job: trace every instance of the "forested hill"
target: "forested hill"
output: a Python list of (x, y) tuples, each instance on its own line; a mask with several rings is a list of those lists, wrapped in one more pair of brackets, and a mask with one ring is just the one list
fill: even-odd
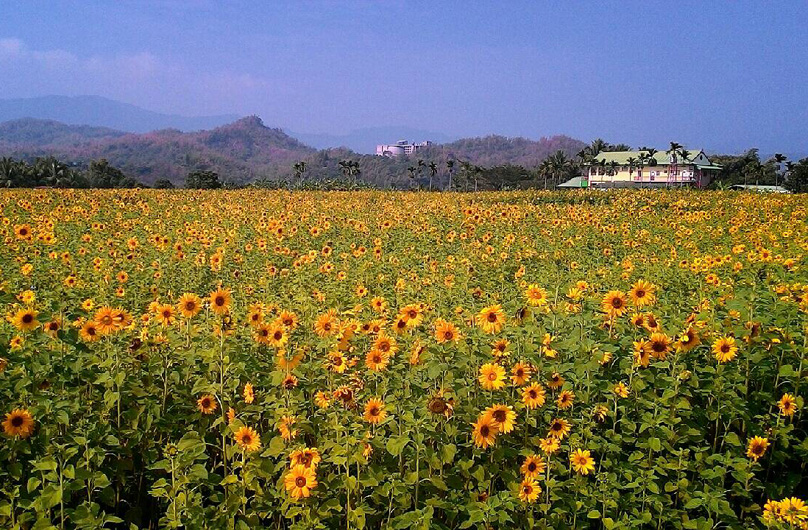
[[(341, 178), (344, 174), (342, 161), (351, 160), (359, 164), (357, 179), (379, 186), (410, 186), (414, 176), (424, 179), (429, 175), (429, 163), (437, 166), (436, 182), (447, 179), (447, 160), (453, 160), (484, 167), (515, 165), (531, 168), (536, 166), (550, 154), (559, 150), (571, 157), (586, 145), (582, 142), (565, 136), (557, 136), (535, 140), (497, 136), (463, 139), (445, 144), (437, 144), (418, 152), (416, 156), (394, 159), (358, 154), (347, 149), (315, 150), (278, 129), (265, 126), (260, 117), (250, 116), (211, 130), (185, 133), (173, 128), (141, 134), (132, 134), (100, 127), (70, 125), (48, 120), (22, 119), (0, 124), (0, 156), (11, 156), (30, 160), (36, 157), (53, 156), (68, 163), (86, 166), (90, 161), (104, 158), (127, 175), (149, 185), (160, 179), (168, 179), (180, 186), (189, 171), (200, 169), (215, 171), (225, 180), (241, 184), (260, 179), (291, 179), (294, 174), (293, 165), (297, 162), (305, 162), (305, 179)], [(379, 142), (391, 141), (380, 137)]]

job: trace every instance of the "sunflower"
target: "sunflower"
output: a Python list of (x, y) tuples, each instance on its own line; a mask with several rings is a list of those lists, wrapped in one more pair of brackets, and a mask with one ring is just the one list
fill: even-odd
[(641, 313), (633, 313), (630, 318), (630, 322), (635, 326), (642, 329), (645, 325), (645, 314)]
[(21, 438), (28, 438), (33, 432), (35, 423), (30, 413), (27, 409), (15, 409), (11, 412), (6, 414), (6, 417), (2, 424), (5, 434), (10, 437), (18, 436)]
[(665, 333), (656, 332), (651, 334), (650, 338), (646, 341), (645, 346), (648, 354), (653, 357), (660, 360), (665, 360), (669, 352), (672, 343), (670, 338)]
[(649, 367), (650, 361), (650, 357), (648, 342), (643, 340), (638, 341), (633, 341), (633, 357), (635, 366), (641, 366), (645, 368)]
[(676, 344), (676, 348), (680, 351), (685, 352), (689, 351), (701, 344), (700, 337), (694, 327), (690, 326), (679, 338)]
[(202, 414), (207, 415), (213, 414), (217, 410), (218, 406), (215, 396), (210, 394), (206, 394), (199, 398), (197, 401), (198, 408)]
[(556, 438), (561, 440), (567, 436), (571, 429), (570, 423), (564, 419), (556, 418), (551, 423), (548, 432), (548, 436)]
[(379, 296), (380, 297), (374, 297), (370, 302), (370, 306), (375, 312), (380, 313), (384, 312), (387, 307), (387, 303), (384, 298)]
[(20, 225), (15, 225), (14, 230), (15, 235), (18, 239), (25, 240), (31, 240), (32, 234), (30, 226), (26, 224), (22, 224)]
[(260, 435), (251, 427), (243, 426), (235, 433), (235, 439), (239, 446), (246, 452), (252, 452), (260, 449), (261, 445)]
[(558, 408), (564, 410), (572, 407), (574, 403), (575, 396), (574, 392), (567, 390), (563, 390), (559, 395), (556, 401)]
[(656, 299), (655, 294), (656, 290), (656, 286), (644, 280), (638, 280), (632, 287), (628, 293), (631, 300), (635, 306), (640, 308), (647, 305), (652, 305)]
[(192, 293), (184, 293), (180, 298), (178, 305), (178, 309), (182, 316), (186, 318), (191, 318), (198, 314), (201, 310), (202, 304), (200, 297)]
[(478, 325), (485, 333), (492, 334), (498, 333), (504, 325), (505, 321), (505, 317), (501, 305), (497, 304), (483, 308), (477, 315), (477, 321)]
[(385, 370), (389, 362), (389, 356), (386, 354), (374, 348), (365, 356), (365, 363), (368, 369), (372, 371), (379, 372)]
[(109, 306), (103, 306), (97, 310), (94, 316), (94, 320), (96, 324), (96, 329), (100, 335), (107, 335), (117, 330), (117, 326), (115, 320), (115, 310)]
[(591, 456), (589, 450), (584, 450), (578, 449), (570, 455), (570, 464), (576, 472), (582, 475), (586, 475), (595, 470), (594, 460)]
[(299, 464), (293, 466), (287, 473), (284, 479), (285, 488), (292, 498), (297, 500), (311, 496), (311, 490), (317, 486), (316, 473), (314, 468)]
[(43, 326), (45, 333), (52, 337), (56, 337), (58, 333), (61, 328), (61, 323), (58, 318), (45, 323)]
[(756, 461), (764, 455), (769, 445), (768, 439), (760, 436), (754, 436), (748, 443), (746, 455)]
[(557, 372), (553, 372), (550, 378), (547, 383), (547, 385), (550, 389), (555, 390), (562, 387), (565, 383), (565, 379)]
[(452, 323), (442, 319), (437, 319), (434, 324), (435, 328), (435, 338), (437, 342), (443, 344), (443, 343), (452, 342), (456, 343), (460, 341), (462, 337), (457, 327)]
[(209, 295), (209, 300), (212, 311), (216, 314), (221, 316), (227, 313), (231, 302), (231, 292), (227, 289), (219, 287)]
[(18, 329), (22, 331), (31, 331), (37, 328), (41, 324), (37, 319), (38, 311), (30, 308), (26, 309), (20, 309), (12, 318), (12, 324)]
[(342, 352), (338, 351), (332, 351), (328, 353), (327, 360), (327, 366), (330, 371), (337, 373), (343, 373), (348, 369), (348, 364)]
[(530, 306), (541, 306), (547, 303), (547, 291), (541, 287), (536, 284), (530, 284), (525, 291), (525, 295)]
[(93, 321), (86, 321), (82, 326), (79, 331), (79, 335), (84, 342), (94, 342), (100, 339), (101, 334), (98, 329), (97, 324)]
[(363, 419), (369, 423), (376, 425), (383, 421), (387, 415), (384, 402), (375, 398), (369, 399), (364, 408), (364, 412)]
[(422, 307), (418, 304), (409, 304), (401, 309), (398, 314), (398, 317), (405, 322), (408, 329), (411, 329), (419, 326), (423, 320), (423, 314)]
[(373, 349), (375, 349), (387, 356), (393, 356), (398, 351), (398, 347), (397, 342), (394, 338), (389, 336), (384, 333), (380, 333), (377, 337), (373, 343)]
[(523, 386), (530, 380), (532, 371), (530, 365), (520, 362), (515, 364), (512, 368), (511, 373), (511, 379), (515, 386)]
[(508, 356), (508, 348), (510, 344), (510, 341), (506, 339), (500, 339), (491, 344), (492, 348), (491, 354), (498, 359), (502, 357)]
[(290, 468), (293, 468), (298, 465), (302, 465), (307, 468), (316, 468), (321, 460), (320, 452), (315, 448), (310, 448), (306, 447), (306, 448), (295, 450), (289, 456), (290, 462)]
[(494, 444), (498, 433), (498, 424), (494, 419), (484, 415), (477, 419), (479, 420), (475, 423), (472, 423), (473, 429), (473, 435), (475, 446), (485, 449)]
[(798, 408), (794, 397), (786, 392), (777, 403), (779, 409), (782, 415), (787, 416), (793, 416), (797, 409)]
[(524, 502), (531, 503), (535, 502), (539, 496), (542, 490), (538, 483), (532, 478), (527, 477), (520, 483), (518, 498)]
[(297, 377), (293, 374), (287, 374), (284, 378), (281, 383), (281, 387), (286, 390), (291, 390), (297, 387), (299, 382)]
[(315, 394), (314, 399), (316, 406), (321, 409), (327, 409), (330, 405), (330, 399), (327, 393), (323, 391), (317, 391)]
[(789, 498), (785, 498), (779, 502), (779, 508), (778, 512), (781, 520), (788, 523), (794, 527), (797, 523), (801, 524), (807, 520), (808, 520), (808, 508), (802, 500), (796, 497), (791, 497)]
[(559, 439), (551, 436), (540, 440), (539, 444), (542, 451), (546, 454), (551, 455), (558, 451), (560, 447), (560, 443)]
[(729, 336), (725, 336), (720, 338), (712, 344), (712, 352), (719, 363), (723, 363), (731, 361), (737, 356), (738, 347), (736, 346), (736, 342), (734, 338)]
[(522, 398), (523, 402), (530, 410), (543, 406), (545, 402), (545, 391), (541, 384), (535, 383), (523, 389)]
[(299, 320), (297, 315), (293, 312), (285, 310), (280, 313), (278, 319), (282, 325), (289, 330), (293, 330), (297, 328)]
[(427, 407), (430, 412), (435, 415), (442, 415), (448, 419), (453, 415), (454, 409), (454, 398), (450, 398), (448, 399), (444, 398), (444, 390), (442, 390), (430, 398)]
[(628, 388), (625, 383), (621, 381), (616, 384), (613, 388), (613, 393), (617, 396), (621, 398), (627, 398), (629, 394)]
[(520, 470), (525, 477), (533, 479), (536, 478), (544, 472), (546, 467), (546, 464), (541, 456), (535, 454), (525, 458), (521, 467)]
[(611, 317), (621, 317), (626, 311), (626, 302), (625, 295), (620, 291), (614, 290), (608, 292), (603, 298), (601, 303), (602, 309), (605, 313)]
[(314, 327), (315, 333), (320, 337), (324, 337), (329, 336), (336, 331), (338, 322), (336, 317), (332, 310), (326, 313), (318, 316), (315, 322)]
[(296, 418), (293, 416), (283, 415), (278, 424), (278, 429), (281, 435), (282, 439), (286, 441), (290, 441), (297, 437), (298, 431), (292, 427), (296, 422)]
[(157, 307), (155, 313), (155, 320), (164, 326), (168, 326), (172, 325), (175, 321), (174, 306), (168, 304), (164, 304)]
[(500, 365), (493, 363), (485, 363), (480, 369), (480, 373), (477, 379), (485, 390), (498, 390), (505, 387), (505, 369)]
[(515, 427), (516, 413), (511, 406), (499, 404), (487, 408), (484, 413), (484, 417), (489, 417), (497, 424), (498, 432), (505, 434), (510, 433)]
[(278, 321), (272, 323), (266, 331), (267, 333), (267, 339), (269, 344), (276, 348), (281, 348), (288, 342), (288, 336), (286, 332), (286, 328)]
[(243, 398), (246, 404), (251, 404), (254, 402), (255, 397), (253, 385), (249, 382), (247, 382), (244, 387), (243, 392)]

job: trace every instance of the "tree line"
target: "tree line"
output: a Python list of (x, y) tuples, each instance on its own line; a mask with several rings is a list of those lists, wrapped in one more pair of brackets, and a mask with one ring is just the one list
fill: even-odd
[[(443, 160), (425, 159), (412, 156), (396, 158), (390, 175), (377, 176), (373, 170), (370, 177), (363, 171), (365, 167), (375, 161), (372, 157), (342, 158), (333, 155), (345, 153), (321, 151), (315, 159), (293, 163), (291, 177), (277, 175), (255, 179), (249, 186), (265, 188), (344, 190), (387, 187), (436, 191), (473, 191), (533, 188), (552, 189), (574, 177), (583, 175), (588, 166), (595, 164), (606, 174), (617, 171), (617, 163), (608, 164), (596, 158), (602, 152), (631, 150), (630, 146), (623, 144), (610, 144), (601, 139), (596, 139), (572, 157), (560, 149), (545, 157), (538, 166), (530, 167), (514, 164), (503, 164), (487, 167), (449, 156)], [(53, 157), (41, 157), (29, 162), (3, 156), (0, 160), (0, 187), (13, 188), (51, 187), (56, 188), (126, 188), (149, 187), (124, 173), (104, 159), (91, 161), (86, 167), (68, 164)], [(739, 155), (709, 155), (711, 162), (723, 166), (709, 186), (713, 188), (726, 188), (738, 184), (781, 185), (793, 192), (808, 192), (808, 157), (794, 163), (779, 153), (764, 161), (756, 148)], [(206, 169), (193, 169), (186, 174), (184, 188), (203, 189), (236, 188), (241, 185), (221, 179), (217, 172)], [(646, 166), (656, 166), (659, 150), (641, 147), (639, 156), (628, 158), (629, 166), (641, 170)], [(689, 161), (689, 152), (679, 143), (671, 142), (666, 154), (683, 165)], [(163, 189), (176, 187), (169, 179), (159, 179), (151, 187)]]

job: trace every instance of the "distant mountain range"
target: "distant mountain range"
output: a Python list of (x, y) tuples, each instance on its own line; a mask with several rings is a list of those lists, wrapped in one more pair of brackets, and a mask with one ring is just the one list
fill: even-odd
[(53, 96), (12, 99), (0, 99), (0, 122), (24, 118), (34, 118), (52, 120), (74, 125), (86, 125), (116, 129), (121, 131), (141, 133), (170, 128), (186, 132), (210, 129), (236, 120), (240, 116), (232, 114), (213, 116), (189, 117), (171, 114), (164, 114), (147, 110), (133, 105), (97, 96)]

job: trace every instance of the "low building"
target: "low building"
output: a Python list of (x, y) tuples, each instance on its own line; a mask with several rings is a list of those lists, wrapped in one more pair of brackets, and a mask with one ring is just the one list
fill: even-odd
[(737, 184), (730, 187), (734, 190), (741, 190), (758, 192), (763, 193), (782, 193), (787, 194), (791, 192), (782, 186), (768, 185), (749, 185)]
[(400, 140), (394, 144), (387, 145), (385, 144), (376, 146), (376, 155), (381, 156), (395, 157), (398, 156), (408, 156), (414, 154), (419, 150), (432, 145), (432, 141), (425, 141), (417, 143), (411, 143), (405, 140)]
[(685, 186), (704, 187), (708, 185), (714, 175), (723, 168), (719, 165), (712, 164), (703, 150), (690, 150), (673, 154), (662, 151), (637, 150), (629, 151), (599, 152), (587, 166), (585, 177), (588, 186), (595, 187), (658, 187)]

